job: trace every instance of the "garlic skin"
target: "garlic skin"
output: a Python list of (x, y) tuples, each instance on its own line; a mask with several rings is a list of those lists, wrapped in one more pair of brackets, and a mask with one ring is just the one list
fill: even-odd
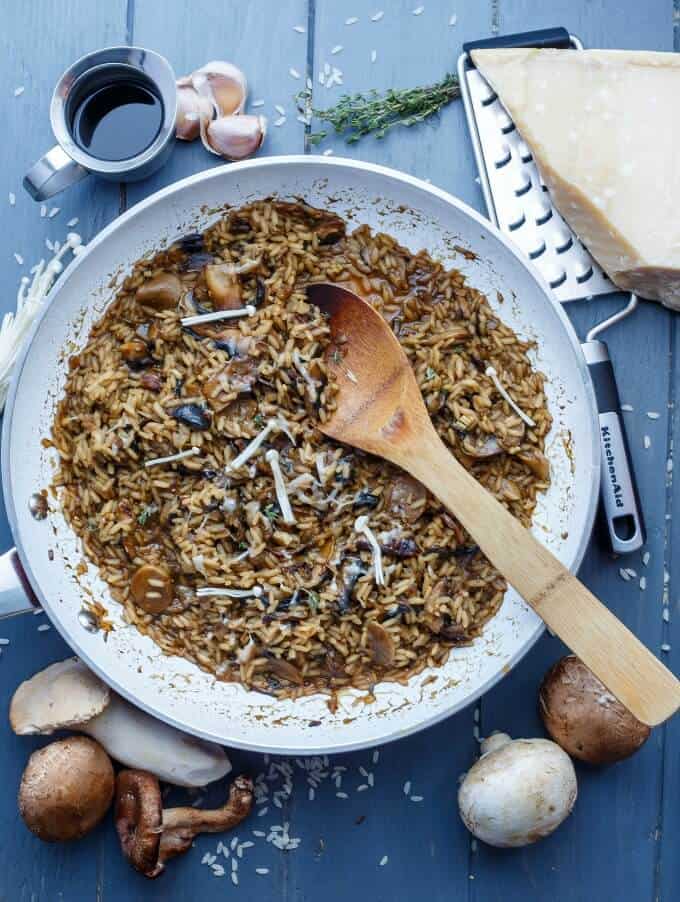
[(238, 115), (242, 113), (245, 107), (247, 96), (247, 82), (244, 73), (234, 65), (225, 61), (211, 61), (193, 72), (189, 77), (191, 83), (196, 92), (211, 103), (216, 117)]
[(187, 78), (177, 81), (177, 108), (175, 128), (176, 139), (192, 142), (199, 136), (202, 122), (207, 123), (212, 118), (213, 110), (210, 100), (198, 94)]
[(266, 117), (253, 115), (222, 116), (209, 122), (206, 128), (202, 130), (201, 138), (206, 149), (212, 153), (223, 157), (231, 161), (236, 161), (244, 159), (257, 151), (265, 138), (267, 126)]

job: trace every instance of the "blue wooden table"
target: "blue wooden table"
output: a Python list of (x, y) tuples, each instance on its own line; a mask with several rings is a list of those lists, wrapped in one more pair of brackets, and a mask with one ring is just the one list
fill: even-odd
[[(634, 902), (680, 899), (680, 858), (676, 844), (680, 821), (680, 718), (658, 729), (636, 758), (601, 772), (578, 767), (579, 799), (573, 816), (551, 839), (520, 851), (498, 851), (473, 842), (458, 819), (455, 800), (458, 780), (477, 754), (476, 736), (499, 728), (518, 736), (543, 735), (536, 711), (536, 690), (543, 672), (564, 650), (546, 636), (515, 670), (478, 705), (425, 732), (379, 750), (339, 757), (346, 800), (328, 780), (310, 802), (304, 772), (294, 764), (294, 790), (281, 811), (274, 808), (239, 832), (239, 841), (253, 840), (239, 864), (239, 886), (230, 881), (230, 860), (221, 878), (201, 858), (216, 851), (218, 837), (205, 836), (156, 883), (144, 881), (123, 862), (110, 820), (81, 842), (65, 846), (44, 846), (25, 829), (17, 813), (15, 794), (29, 752), (41, 743), (13, 736), (4, 715), (17, 682), (69, 652), (53, 630), (39, 628), (45, 616), (25, 616), (1, 623), (0, 694), (0, 902), (222, 899), (344, 902), (348, 900), (477, 900), (583, 902), (604, 898)], [(195, 0), (26, 0), (4, 5), (0, 47), (3, 135), (0, 151), (0, 225), (3, 237), (0, 309), (12, 310), (18, 280), (25, 268), (46, 254), (45, 239), (63, 240), (73, 217), (85, 242), (129, 206), (176, 179), (218, 163), (197, 145), (178, 146), (169, 165), (150, 181), (126, 187), (89, 180), (50, 202), (46, 217), (21, 189), (22, 171), (52, 144), (47, 113), (52, 86), (63, 68), (79, 55), (101, 46), (129, 42), (154, 48), (167, 56), (179, 75), (211, 59), (231, 59), (248, 72), (251, 100), (262, 98), (271, 125), (263, 153), (305, 152), (305, 125), (298, 121), (291, 96), (304, 85), (290, 71), (314, 78), (316, 106), (332, 105), (342, 89), (321, 89), (316, 76), (327, 61), (342, 70), (347, 91), (426, 83), (452, 70), (463, 41), (498, 33), (564, 24), (590, 47), (680, 50), (680, 0), (521, 0)], [(624, 563), (646, 579), (621, 580), (616, 562), (594, 537), (581, 577), (677, 673), (680, 669), (680, 567), (676, 556), (680, 491), (666, 462), (680, 443), (680, 421), (674, 409), (680, 354), (680, 331), (672, 314), (655, 304), (643, 304), (640, 312), (607, 335), (627, 412), (627, 425), (648, 528), (646, 566), (640, 553)], [(320, 148), (394, 166), (429, 180), (483, 210), (462, 107), (453, 103), (435, 125), (395, 133), (382, 142), (367, 139), (350, 148), (333, 139)], [(249, 833), (286, 820), (301, 843), (298, 851), (283, 853)], [(622, 301), (617, 296), (568, 308), (579, 333)], [(234, 752), (234, 765), (255, 773), (267, 768), (261, 756)], [(4, 511), (0, 511), (1, 549), (12, 545)], [(375, 786), (359, 794), (354, 790), (366, 780), (359, 767), (373, 773)], [(422, 802), (409, 801), (402, 789), (408, 779)], [(277, 103), (286, 109), (286, 121), (274, 127)], [(211, 788), (207, 802), (220, 800), (223, 787)]]

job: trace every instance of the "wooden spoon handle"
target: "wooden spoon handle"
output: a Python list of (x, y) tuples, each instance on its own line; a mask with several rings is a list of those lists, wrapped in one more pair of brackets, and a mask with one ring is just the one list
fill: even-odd
[(427, 429), (419, 436), (417, 448), (395, 462), (406, 468), (449, 508), (479, 545), (489, 560), (549, 626), (639, 720), (650, 726), (657, 725), (672, 715), (680, 705), (680, 683), (614, 615), (487, 491), (458, 463), (433, 430)]

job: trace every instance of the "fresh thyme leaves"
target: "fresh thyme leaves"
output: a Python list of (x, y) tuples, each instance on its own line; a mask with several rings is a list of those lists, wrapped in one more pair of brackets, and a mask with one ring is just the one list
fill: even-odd
[[(348, 144), (356, 143), (364, 136), (372, 134), (377, 138), (382, 138), (392, 128), (399, 125), (410, 127), (436, 114), (445, 106), (460, 95), (457, 75), (448, 74), (439, 82), (423, 87), (400, 89), (390, 89), (382, 93), (372, 90), (364, 94), (343, 95), (334, 107), (322, 111), (313, 107), (311, 91), (307, 89), (298, 93), (295, 98), (301, 113), (308, 118), (312, 116), (329, 123), (337, 134), (342, 134)], [(327, 130), (308, 135), (308, 142), (316, 146), (328, 135)]]
[(253, 419), (254, 424), (258, 427), (258, 429), (263, 427), (265, 423), (264, 416), (260, 413), (256, 413)]
[(156, 504), (153, 503), (143, 508), (137, 518), (137, 521), (140, 526), (145, 526), (150, 518), (158, 512), (158, 508)]
[(280, 510), (277, 504), (269, 504), (264, 508), (263, 513), (272, 524), (278, 520), (280, 516)]
[(313, 613), (317, 613), (320, 602), (319, 594), (315, 592), (304, 587), (303, 590), (307, 596), (307, 604), (310, 609)]

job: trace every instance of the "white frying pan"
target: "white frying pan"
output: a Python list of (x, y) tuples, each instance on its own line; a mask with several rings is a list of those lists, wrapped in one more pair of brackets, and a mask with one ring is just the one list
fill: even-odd
[[(122, 622), (121, 611), (91, 565), (84, 577), (76, 574), (82, 555), (77, 538), (56, 509), (37, 522), (29, 510), (30, 495), (50, 484), (55, 466), (54, 452), (44, 449), (41, 440), (49, 436), (54, 409), (63, 389), (67, 358), (83, 346), (92, 325), (115, 294), (115, 286), (141, 255), (211, 222), (218, 214), (209, 212), (225, 204), (236, 205), (275, 194), (287, 199), (302, 195), (310, 204), (335, 210), (353, 225), (364, 223), (391, 234), (414, 251), (423, 248), (462, 271), (519, 334), (536, 340), (535, 364), (548, 376), (547, 392), (554, 425), (546, 449), (552, 465), (552, 484), (536, 512), (534, 532), (566, 566), (576, 570), (586, 549), (596, 509), (600, 468), (595, 399), (577, 338), (545, 282), (497, 229), (457, 199), (419, 180), (390, 169), (350, 160), (286, 155), (225, 166), (192, 176), (143, 201), (104, 230), (61, 276), (17, 366), (6, 409), (2, 443), (2, 474), (5, 500), (16, 545), (0, 565), (0, 614), (31, 605), (14, 567), (19, 558), (31, 589), (67, 643), (108, 683), (130, 701), (179, 728), (223, 744), (265, 751), (308, 754), (340, 751), (382, 743), (421, 729), (463, 708), (487, 690), (529, 650), (542, 633), (543, 624), (510, 589), (501, 610), (471, 647), (454, 649), (446, 666), (414, 676), (407, 686), (379, 684), (372, 703), (357, 702), (360, 692), (343, 692), (337, 712), (330, 712), (325, 695), (314, 695), (294, 702), (275, 700), (233, 684), (221, 683), (183, 659), (163, 656), (153, 642)], [(81, 609), (91, 593), (106, 606), (116, 627), (105, 642), (103, 633), (87, 631)]]

